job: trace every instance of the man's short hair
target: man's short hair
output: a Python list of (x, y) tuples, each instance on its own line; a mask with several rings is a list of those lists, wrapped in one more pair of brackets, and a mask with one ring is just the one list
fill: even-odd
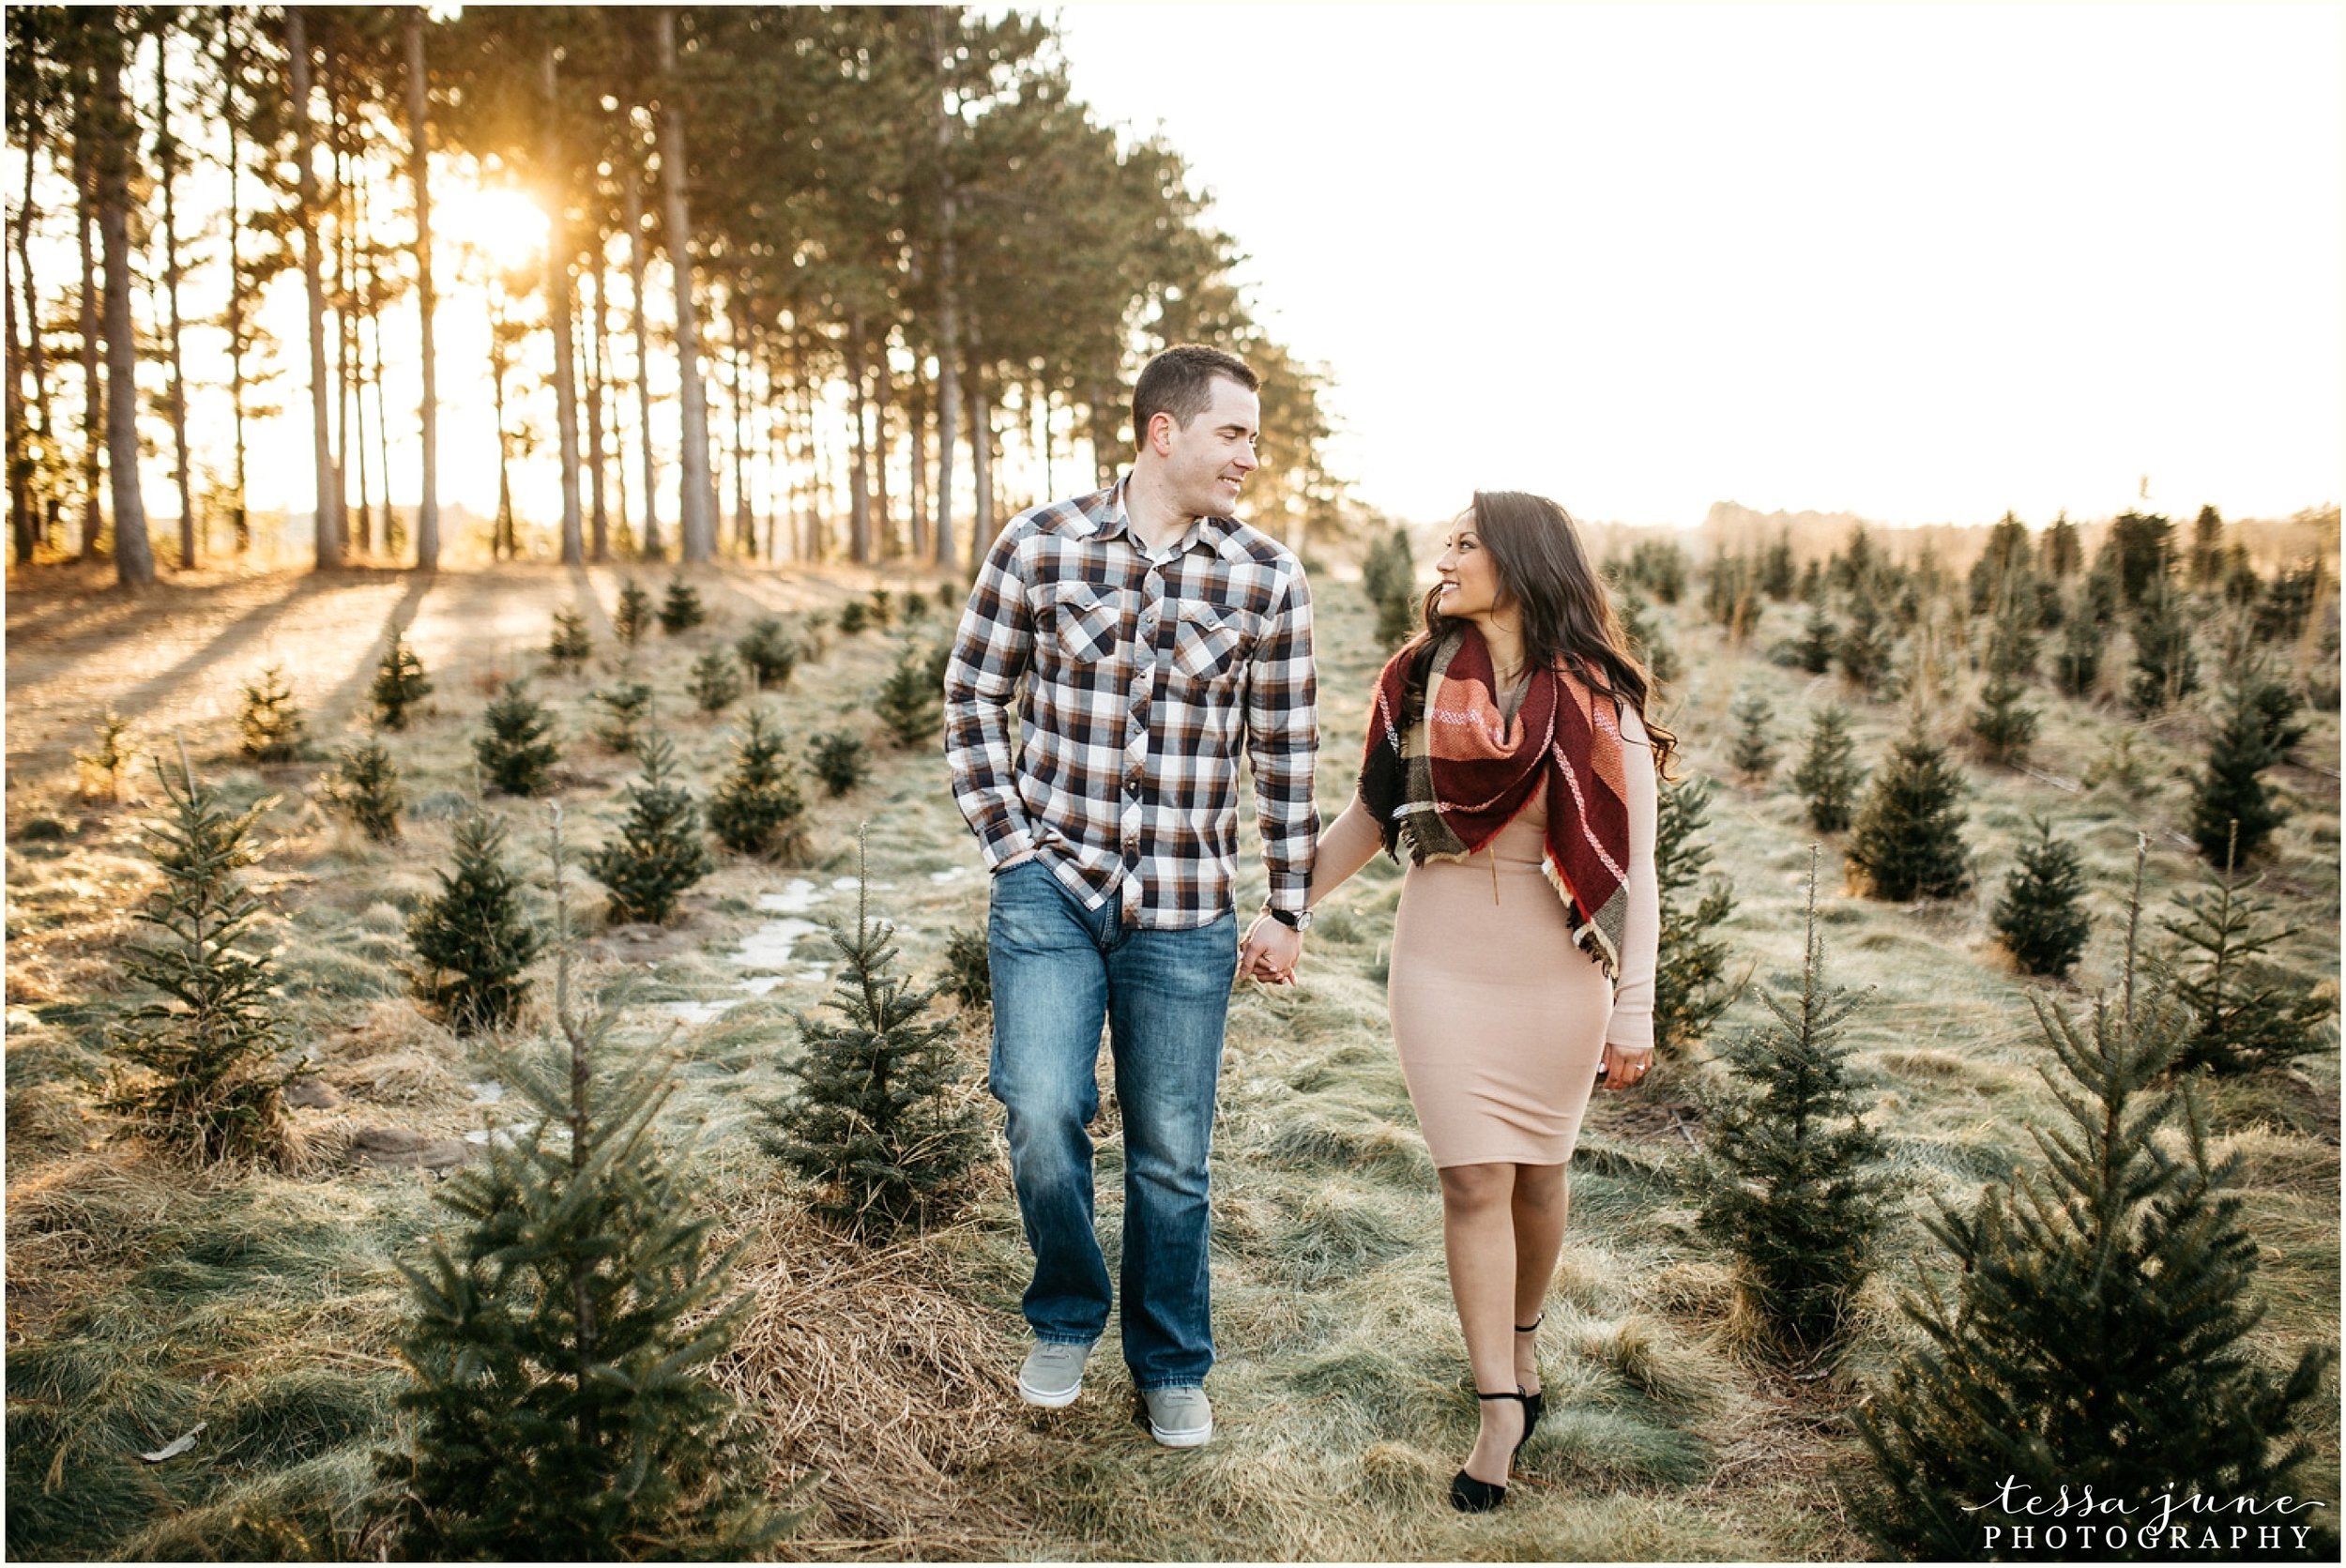
[(1218, 377), (1230, 379), (1251, 392), (1259, 390), (1259, 378), (1240, 358), (1204, 344), (1185, 343), (1170, 347), (1148, 361), (1135, 383), (1132, 403), (1132, 425), (1136, 449), (1146, 448), (1148, 428), (1157, 412), (1170, 413), (1179, 427), (1184, 428), (1211, 403), (1211, 385)]

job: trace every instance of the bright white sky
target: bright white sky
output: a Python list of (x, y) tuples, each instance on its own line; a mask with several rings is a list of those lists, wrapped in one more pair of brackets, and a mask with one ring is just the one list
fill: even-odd
[(1346, 468), (1367, 500), (1415, 519), (1449, 514), (1478, 486), (1540, 489), (1591, 520), (1693, 525), (1714, 499), (1768, 509), (1847, 510), (1889, 523), (2105, 516), (2134, 502), (2142, 477), (2161, 510), (2277, 517), (2346, 492), (2346, 8), (2335, 4), (1520, 5), (1092, 4), (1056, 12), (1077, 90), (1104, 120), (1167, 132), (1251, 258), (1242, 272), (1269, 325), (1302, 358), (1333, 369)]

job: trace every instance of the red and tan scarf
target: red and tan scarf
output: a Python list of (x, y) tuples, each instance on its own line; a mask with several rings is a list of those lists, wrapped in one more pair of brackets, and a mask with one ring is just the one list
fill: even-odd
[(1410, 653), (1395, 654), (1379, 677), (1359, 789), (1381, 827), (1389, 853), (1406, 840), (1413, 862), (1464, 860), (1485, 847), (1547, 785), (1546, 824), (1542, 869), (1567, 906), (1575, 941), (1616, 979), (1628, 902), (1625, 888), (1630, 855), (1623, 747), (1613, 702), (1596, 693), (1568, 660), (1532, 673), (1521, 708), (1511, 723), (1501, 712), (1490, 654), (1479, 631), (1468, 623), (1450, 632), (1432, 651), (1422, 703), (1409, 700)]

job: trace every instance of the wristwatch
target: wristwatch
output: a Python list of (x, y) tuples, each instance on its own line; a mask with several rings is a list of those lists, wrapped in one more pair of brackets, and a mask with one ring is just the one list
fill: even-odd
[(1313, 911), (1307, 907), (1300, 911), (1287, 910), (1272, 907), (1266, 902), (1265, 910), (1274, 921), (1300, 933), (1308, 930), (1313, 921)]

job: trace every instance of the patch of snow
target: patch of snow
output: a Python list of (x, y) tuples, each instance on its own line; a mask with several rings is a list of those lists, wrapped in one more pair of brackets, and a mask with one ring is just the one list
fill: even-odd
[(803, 878), (796, 878), (787, 883), (782, 891), (758, 895), (755, 906), (764, 911), (782, 914), (803, 914), (812, 908), (824, 895), (811, 881)]
[(495, 1079), (468, 1083), (467, 1087), (473, 1093), (473, 1104), (479, 1105), (496, 1104), (502, 1099), (505, 1091), (502, 1084)]
[(822, 932), (822, 926), (810, 921), (786, 918), (767, 924), (750, 934), (732, 956), (733, 962), (744, 967), (769, 971), (783, 969), (790, 963), (795, 947), (802, 938)]
[(709, 1023), (728, 1010), (735, 1003), (724, 999), (713, 1001), (673, 1001), (655, 1004), (658, 1010), (695, 1026)]

